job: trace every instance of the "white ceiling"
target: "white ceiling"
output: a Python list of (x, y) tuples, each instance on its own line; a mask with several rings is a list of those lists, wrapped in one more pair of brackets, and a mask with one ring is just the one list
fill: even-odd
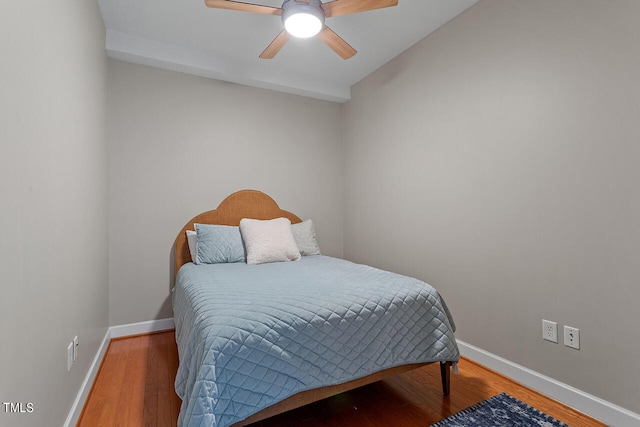
[[(113, 58), (232, 82), (339, 102), (350, 100), (350, 87), (478, 1), (476, 0), (399, 0), (398, 6), (327, 19), (326, 24), (359, 52), (349, 60), (342, 59), (318, 39), (291, 39), (271, 61), (257, 57), (282, 29), (280, 17), (252, 13), (209, 8), (204, 5), (204, 0), (98, 0), (107, 32), (106, 48), (109, 56)], [(277, 7), (281, 6), (282, 0), (253, 0), (250, 2)]]

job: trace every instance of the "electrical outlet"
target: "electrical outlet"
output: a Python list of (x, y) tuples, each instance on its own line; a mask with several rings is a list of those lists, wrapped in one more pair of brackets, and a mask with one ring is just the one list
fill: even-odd
[(576, 349), (580, 349), (580, 340), (579, 329), (569, 326), (564, 325), (564, 345)]
[(552, 321), (544, 320), (543, 318), (542, 323), (542, 335), (543, 339), (551, 342), (558, 343), (557, 334), (557, 323)]
[(72, 341), (68, 346), (67, 349), (67, 371), (70, 371), (71, 368), (73, 363), (73, 354), (74, 346)]
[(78, 355), (78, 347), (79, 345), (78, 336), (76, 335), (73, 340), (73, 361), (75, 362)]

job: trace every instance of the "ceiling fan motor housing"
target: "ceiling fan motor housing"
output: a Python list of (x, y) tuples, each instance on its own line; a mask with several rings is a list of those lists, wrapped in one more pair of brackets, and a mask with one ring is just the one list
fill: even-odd
[[(297, 37), (309, 37), (314, 35), (323, 27), (325, 20), (325, 15), (322, 6), (321, 0), (285, 0), (282, 6), (282, 22), (288, 32)], [(306, 30), (305, 28), (302, 33), (295, 34), (296, 30), (291, 30), (291, 23), (296, 20), (296, 18), (301, 17), (309, 19), (310, 16), (315, 17), (318, 21), (311, 19), (315, 25), (320, 24), (315, 33), (309, 35), (303, 34)], [(290, 20), (289, 18), (294, 18)]]

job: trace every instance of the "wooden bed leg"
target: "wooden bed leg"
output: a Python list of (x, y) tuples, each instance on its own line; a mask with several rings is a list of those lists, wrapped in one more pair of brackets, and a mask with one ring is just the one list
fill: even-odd
[(441, 375), (443, 392), (444, 397), (450, 395), (450, 369), (452, 365), (452, 362), (449, 361), (445, 362), (440, 362)]

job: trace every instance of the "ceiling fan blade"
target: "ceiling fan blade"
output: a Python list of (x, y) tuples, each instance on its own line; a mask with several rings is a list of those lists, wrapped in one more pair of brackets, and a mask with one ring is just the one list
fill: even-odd
[(283, 30), (278, 35), (262, 53), (259, 57), (263, 59), (273, 59), (276, 55), (291, 37), (287, 32)]
[(332, 17), (355, 13), (361, 12), (394, 6), (398, 5), (398, 0), (336, 0), (329, 2), (321, 4), (326, 17)]
[(217, 8), (231, 10), (244, 11), (257, 13), (271, 15), (281, 15), (282, 9), (273, 7), (246, 3), (230, 0), (205, 0), (205, 6), (212, 8)]
[(355, 55), (357, 51), (327, 26), (325, 25), (318, 35), (318, 38), (321, 40), (345, 60), (350, 58)]

